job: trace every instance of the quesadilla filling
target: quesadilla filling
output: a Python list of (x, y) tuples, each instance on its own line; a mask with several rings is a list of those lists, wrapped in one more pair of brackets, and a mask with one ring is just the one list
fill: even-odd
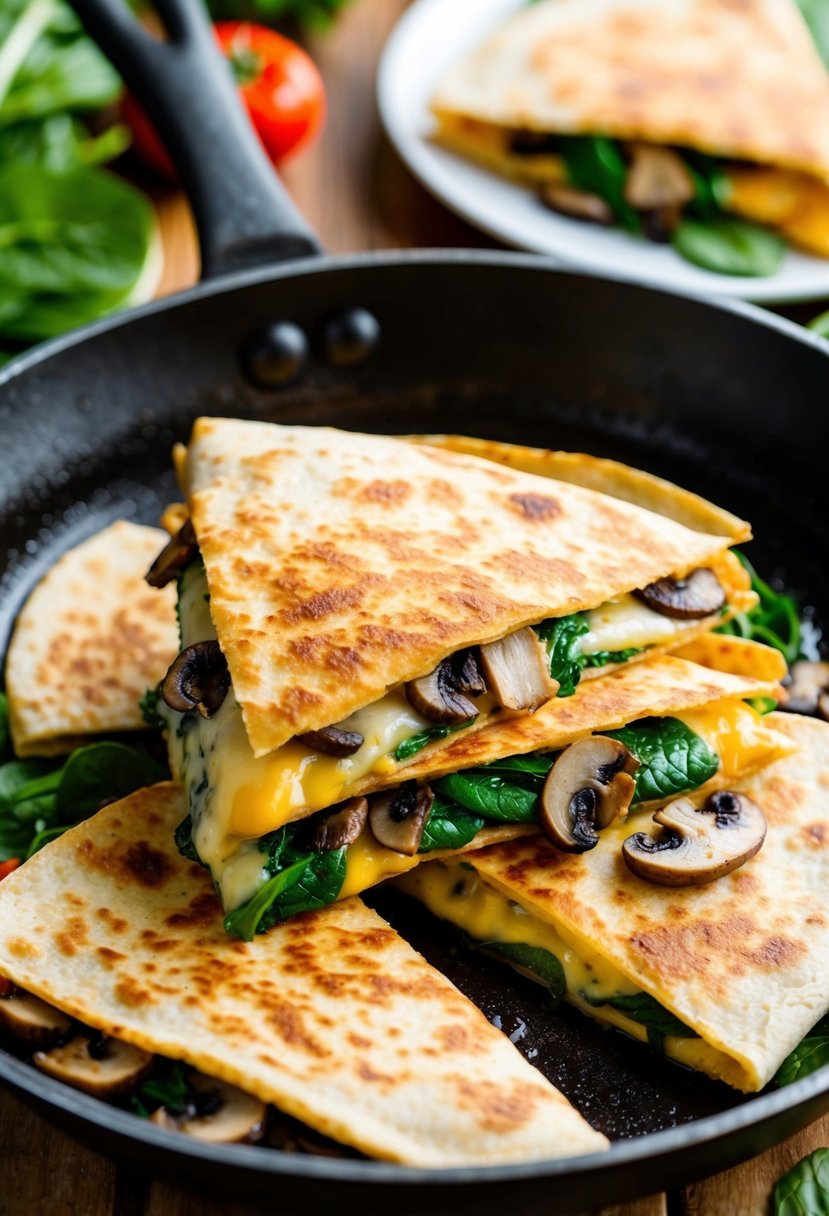
[(397, 886), (423, 903), (433, 914), (459, 927), (478, 945), (547, 987), (556, 1001), (564, 999), (596, 1019), (649, 1044), (675, 1060), (742, 1089), (746, 1087), (745, 1073), (739, 1062), (708, 1044), (692, 1029), (629, 978), (598, 951), (575, 939), (564, 927), (548, 923), (532, 913), (507, 892), (481, 877), (468, 862), (433, 862), (395, 881)]
[[(208, 720), (193, 712), (176, 716), (165, 707), (173, 769), (188, 791), (190, 813), (176, 833), (180, 851), (209, 867), (224, 904), (227, 931), (247, 939), (296, 914), (357, 893), (390, 876), (410, 869), (430, 853), (467, 847), (488, 828), (539, 824), (541, 791), (557, 753), (541, 752), (498, 760), (486, 766), (444, 776), (424, 786), (411, 781), (368, 798), (356, 797), (335, 805), (340, 786), (331, 785), (333, 773), (342, 782), (337, 766), (356, 762), (315, 758), (324, 777), (314, 776), (314, 756), (300, 743), (285, 748), (298, 767), (288, 775), (279, 768), (279, 786), (272, 783), (273, 758), (253, 759), (240, 713), (230, 688), (219, 710)], [(778, 740), (749, 705), (729, 700), (673, 718), (647, 719), (610, 733), (639, 761), (634, 801), (649, 802), (698, 789), (718, 774), (724, 779), (762, 765), (777, 754)], [(275, 792), (296, 788), (313, 791), (326, 811), (269, 829)], [(201, 615), (200, 630), (206, 630), (208, 611), (199, 577), (186, 578), (184, 600), (190, 622)], [(388, 753), (390, 735), (367, 727), (368, 709), (348, 721), (366, 731), (370, 763)], [(391, 720), (400, 733), (417, 725), (399, 696)], [(308, 767), (319, 785), (301, 781)], [(260, 822), (264, 827), (257, 833), (249, 829)]]
[(656, 243), (671, 243), (682, 257), (712, 272), (762, 276), (775, 274), (786, 252), (785, 238), (812, 253), (829, 258), (829, 185), (804, 171), (732, 162), (686, 148), (617, 140), (601, 136), (564, 136), (529, 130), (513, 130), (475, 119), (443, 114), (437, 137), (439, 142), (514, 180), (538, 187), (541, 203), (561, 215), (601, 225), (616, 225)]

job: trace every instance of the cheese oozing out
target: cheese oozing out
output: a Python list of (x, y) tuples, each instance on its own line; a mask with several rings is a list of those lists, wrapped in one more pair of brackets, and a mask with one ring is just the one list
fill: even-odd
[[(228, 912), (248, 900), (265, 881), (264, 858), (254, 842), (285, 824), (346, 799), (355, 783), (374, 771), (391, 777), (399, 767), (392, 754), (401, 743), (434, 725), (411, 707), (401, 686), (337, 724), (364, 736), (364, 744), (352, 755), (340, 759), (320, 754), (294, 739), (265, 757), (254, 757), (232, 687), (218, 711), (209, 720), (194, 714), (181, 715), (161, 704), (168, 725), (170, 761), (173, 773), (187, 789), (194, 845), (202, 861), (210, 868)], [(639, 648), (674, 638), (682, 624), (656, 613), (628, 594), (584, 614), (589, 630), (579, 641), (583, 653)], [(209, 595), (203, 566), (199, 561), (186, 570), (180, 582), (179, 605), (182, 647), (217, 637), (209, 610)], [(488, 696), (478, 699), (478, 725), (488, 721), (494, 704)], [(400, 872), (387, 856), (380, 869), (383, 874)], [(348, 893), (355, 884), (349, 876), (345, 881)]]
[[(543, 920), (506, 893), (489, 884), (467, 864), (434, 861), (394, 881), (395, 885), (424, 904), (436, 916), (457, 926), (479, 943), (524, 945), (539, 948), (555, 956), (561, 965), (566, 983), (566, 999), (597, 1020), (613, 1026), (641, 1041), (647, 1041), (647, 1028), (603, 1000), (640, 995), (643, 990), (594, 947), (576, 940), (564, 927)], [(664, 1038), (664, 1053), (671, 1058), (739, 1088), (747, 1088), (746, 1072), (740, 1062), (699, 1038), (669, 1035)], [(540, 977), (522, 967), (522, 971), (544, 982)]]

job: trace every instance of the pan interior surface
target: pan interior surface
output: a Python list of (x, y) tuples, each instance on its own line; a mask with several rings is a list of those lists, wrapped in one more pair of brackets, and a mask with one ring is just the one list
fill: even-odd
[[(20, 603), (61, 552), (120, 516), (155, 523), (160, 509), (177, 496), (168, 453), (199, 412), (388, 432), (447, 431), (612, 457), (669, 478), (752, 521), (756, 536), (747, 553), (764, 576), (780, 578), (806, 605), (818, 628), (829, 607), (829, 571), (825, 565), (826, 517), (820, 472), (829, 444), (829, 413), (820, 407), (829, 386), (829, 363), (823, 349), (783, 324), (741, 307), (715, 307), (631, 285), (552, 271), (524, 258), (452, 258), (332, 263), (221, 291), (194, 291), (177, 307), (146, 312), (34, 363), (0, 387), (0, 419), (5, 435), (0, 484), (0, 541), (7, 557), (0, 585), (0, 642), (4, 647)], [(460, 936), (394, 892), (379, 890), (369, 900), (432, 962), (439, 967), (596, 1126), (616, 1142), (682, 1127), (704, 1120), (748, 1104), (764, 1120), (772, 1109), (766, 1096), (748, 1097), (666, 1060), (617, 1031), (606, 1031), (568, 1007), (553, 1009), (546, 991), (466, 947)], [(240, 371), (244, 342), (257, 327), (282, 318), (301, 325), (309, 337), (311, 355), (303, 376), (282, 388), (256, 389)], [(331, 311), (355, 305), (370, 309), (380, 322), (381, 342), (362, 366), (342, 369), (326, 359), (322, 334)], [(274, 1150), (249, 1150), (251, 1172)], [(297, 1177), (313, 1170), (314, 1161), (293, 1159)], [(652, 1192), (660, 1185), (656, 1166), (641, 1188)], [(701, 1156), (687, 1163), (688, 1176), (706, 1169)], [(370, 1177), (374, 1163), (344, 1163)], [(615, 1200), (596, 1183), (594, 1203)], [(37, 1095), (39, 1076), (32, 1070), (32, 1093)], [(790, 1119), (777, 1138), (799, 1125)]]

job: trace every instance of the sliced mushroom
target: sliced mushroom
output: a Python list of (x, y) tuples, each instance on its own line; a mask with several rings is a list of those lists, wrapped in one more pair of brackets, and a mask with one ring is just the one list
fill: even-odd
[(549, 209), (565, 216), (606, 226), (614, 224), (614, 213), (605, 200), (599, 196), (564, 183), (553, 182), (542, 185), (539, 194), (542, 203)]
[(741, 866), (759, 851), (766, 836), (766, 820), (760, 807), (745, 795), (728, 791), (719, 791), (710, 796), (700, 809), (687, 797), (676, 799), (655, 813), (653, 821), (668, 830), (655, 837), (639, 832), (624, 841), (622, 852), (627, 867), (640, 878), (659, 885), (674, 887), (705, 885), (724, 876)]
[(550, 769), (541, 794), (540, 823), (543, 832), (555, 847), (566, 852), (581, 853), (593, 848), (598, 842), (597, 830), (607, 827), (617, 816), (627, 812), (633, 797), (635, 786), (634, 775), (640, 763), (621, 742), (604, 736), (596, 735), (573, 743), (563, 751)]
[(626, 202), (635, 209), (646, 212), (667, 208), (679, 208), (691, 200), (695, 193), (694, 182), (686, 165), (679, 154), (667, 147), (641, 143), (635, 143), (629, 146), (630, 162), (625, 182), (624, 194)]
[(217, 641), (211, 640), (193, 644), (181, 652), (169, 669), (161, 685), (162, 698), (173, 709), (183, 713), (195, 710), (204, 718), (210, 718), (217, 712), (226, 698), (230, 685), (230, 677), (226, 660)]
[[(813, 714), (819, 710), (821, 698), (825, 698), (829, 689), (829, 662), (823, 662), (802, 660), (794, 663), (790, 671), (791, 682), (788, 686), (788, 699), (782, 707), (791, 712), (802, 714)], [(821, 708), (822, 716), (827, 716), (826, 712)]]
[(642, 226), (643, 233), (647, 239), (655, 243), (668, 244), (671, 240), (672, 236), (682, 217), (682, 210), (680, 206), (673, 206), (667, 205), (656, 209), (641, 212)]
[(416, 711), (432, 722), (450, 725), (460, 725), (475, 718), (479, 711), (466, 694), (477, 697), (487, 691), (474, 651), (464, 650), (446, 658), (430, 673), (406, 684), (405, 690), (408, 701)]
[(544, 646), (532, 628), (525, 627), (500, 640), (480, 646), (480, 661), (487, 687), (496, 702), (503, 707), (510, 710), (533, 712), (555, 695), (560, 685), (550, 677), (548, 660)]
[(305, 732), (297, 736), (298, 740), (306, 746), (325, 755), (341, 758), (354, 754), (364, 744), (364, 736), (358, 732), (345, 730), (337, 726), (333, 725), (315, 731)]
[(393, 790), (386, 791), (371, 799), (369, 806), (369, 823), (374, 836), (381, 845), (397, 852), (411, 856), (417, 853), (426, 823), (434, 801), (434, 795), (428, 785), (418, 786), (415, 781), (410, 781)]
[(316, 816), (308, 823), (307, 847), (316, 852), (325, 852), (339, 849), (348, 846), (358, 838), (365, 828), (368, 816), (368, 803), (366, 797), (354, 797), (322, 816)]
[(632, 593), (652, 610), (673, 619), (691, 620), (700, 619), (718, 612), (725, 603), (725, 592), (713, 571), (707, 567), (700, 567), (684, 578), (664, 577)]
[(151, 1122), (168, 1130), (180, 1132), (211, 1143), (255, 1143), (263, 1137), (266, 1121), (266, 1106), (261, 1100), (223, 1081), (192, 1072), (187, 1078), (188, 1102), (183, 1111), (177, 1112), (162, 1106), (150, 1116)]
[(86, 1036), (81, 1035), (71, 1039), (68, 1043), (35, 1053), (33, 1061), (41, 1071), (91, 1095), (111, 1101), (126, 1095), (152, 1068), (153, 1055), (117, 1039), (105, 1038), (97, 1043)]
[(189, 565), (196, 553), (198, 544), (191, 520), (189, 518), (174, 537), (173, 536), (155, 560), (145, 576), (145, 581), (154, 588), (162, 588), (175, 579)]
[(19, 1040), (33, 1047), (41, 1048), (51, 1046), (70, 1031), (71, 1019), (54, 1007), (34, 996), (20, 990), (14, 990), (11, 994), (0, 1000), (0, 1026), (11, 1033)]

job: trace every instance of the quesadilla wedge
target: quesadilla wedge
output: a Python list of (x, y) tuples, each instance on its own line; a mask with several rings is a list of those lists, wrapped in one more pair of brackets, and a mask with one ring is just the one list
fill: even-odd
[[(534, 715), (518, 717), (483, 731), (457, 735), (436, 757), (416, 756), (402, 769), (403, 782), (377, 794), (368, 778), (358, 784), (347, 802), (237, 846), (222, 866), (211, 869), (227, 911), (226, 930), (247, 940), (297, 913), (350, 896), (433, 858), (443, 858), (538, 830), (542, 786), (558, 754), (577, 740), (609, 735), (619, 740), (641, 766), (636, 777), (635, 804), (698, 789), (708, 791), (760, 769), (789, 752), (793, 745), (744, 700), (749, 697), (775, 697), (784, 666), (779, 655), (766, 660), (774, 673), (770, 679), (738, 677), (666, 655), (579, 687), (573, 697), (548, 703)], [(207, 795), (201, 753), (189, 734), (176, 742), (191, 812), (177, 830), (178, 845), (190, 858), (200, 857), (194, 842), (198, 808)]]
[(622, 859), (622, 843), (636, 831), (658, 832), (644, 810), (606, 828), (593, 851), (577, 856), (560, 853), (540, 837), (521, 839), (468, 854), (462, 864), (432, 863), (397, 881), (434, 911), (589, 1014), (663, 1050), (668, 1056), (747, 1092), (762, 1089), (794, 1046), (829, 1006), (829, 853), (829, 724), (793, 715), (772, 713), (765, 722), (799, 749), (756, 774), (728, 786), (760, 806), (768, 827), (763, 847), (740, 868), (705, 886), (662, 887), (633, 875)]
[(184, 810), (180, 789), (167, 783), (137, 792), (65, 834), (0, 884), (0, 974), (82, 1023), (137, 1049), (187, 1062), (208, 1076), (237, 1087), (331, 1137), (375, 1157), (425, 1167), (531, 1160), (603, 1150), (608, 1144), (449, 981), (435, 971), (376, 914), (356, 899), (299, 919), (252, 943), (233, 942), (223, 933), (220, 905), (203, 870), (180, 857), (171, 835)]
[(166, 538), (160, 530), (119, 520), (66, 553), (42, 578), (19, 614), (7, 655), (5, 674), (12, 739), (17, 757), (60, 755), (71, 751), (94, 735), (145, 729), (139, 702), (147, 687), (155, 687), (179, 651), (173, 588), (155, 594), (144, 582), (142, 575)]
[(368, 788), (392, 787), (419, 750), (432, 765), (455, 735), (470, 734), (572, 694), (581, 678), (597, 676), (679, 645), (753, 602), (745, 572), (727, 548), (748, 533), (748, 525), (725, 516), (723, 532), (696, 531), (626, 500), (466, 455), (372, 435), (216, 419), (198, 420), (183, 466), (189, 520), (153, 569), (154, 583), (178, 577), (182, 653), (162, 685), (173, 770), (189, 791), (195, 852), (210, 866), (229, 911), (248, 899), (262, 875), (258, 851), (244, 845)]
[[(829, 76), (797, 0), (742, 0), (738, 5), (709, 0), (542, 0), (522, 7), (441, 79), (432, 101), (439, 143), (506, 177), (540, 188), (543, 202), (571, 218), (621, 226), (657, 241), (672, 241), (680, 253), (708, 269), (725, 273), (771, 274), (778, 266), (786, 246), (771, 230), (802, 248), (829, 257)], [(769, 227), (767, 232), (737, 221), (735, 216)]]

